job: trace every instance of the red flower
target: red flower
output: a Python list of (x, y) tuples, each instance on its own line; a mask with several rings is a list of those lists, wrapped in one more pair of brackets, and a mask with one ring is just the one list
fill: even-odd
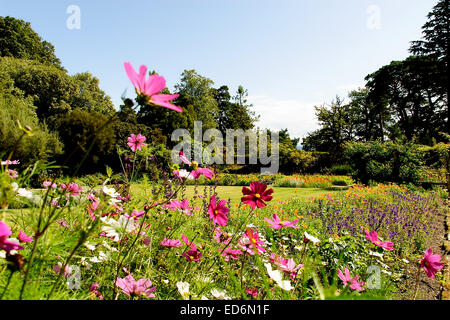
[(274, 192), (272, 188), (267, 189), (267, 185), (255, 181), (250, 183), (250, 189), (246, 187), (242, 187), (242, 191), (245, 196), (241, 198), (242, 203), (250, 205), (254, 210), (256, 207), (261, 208), (266, 207), (266, 203), (263, 201), (270, 201), (273, 197), (270, 195)]

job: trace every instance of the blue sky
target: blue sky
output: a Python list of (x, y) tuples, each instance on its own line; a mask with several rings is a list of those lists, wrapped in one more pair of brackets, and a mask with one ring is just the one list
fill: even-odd
[[(166, 78), (168, 87), (172, 90), (184, 69), (194, 69), (200, 74), (213, 80), (216, 87), (227, 84), (234, 93), (240, 84), (248, 89), (250, 101), (261, 118), (257, 126), (275, 129), (288, 128), (291, 135), (300, 137), (317, 128), (313, 106), (331, 101), (337, 95), (346, 96), (348, 90), (364, 85), (364, 76), (393, 61), (408, 57), (409, 42), (421, 38), (421, 27), (426, 21), (426, 16), (437, 0), (198, 0), (146, 0), (20, 1), (0, 0), (0, 15), (17, 17), (30, 22), (34, 30), (55, 46), (56, 54), (70, 74), (88, 71), (100, 79), (100, 87), (110, 96), (117, 107), (125, 88), (129, 96), (133, 96), (134, 91), (123, 70), (123, 61), (129, 61), (136, 67), (144, 63)], [(77, 5), (81, 11), (80, 29), (68, 29), (66, 23), (70, 15), (66, 11), (70, 5)]]

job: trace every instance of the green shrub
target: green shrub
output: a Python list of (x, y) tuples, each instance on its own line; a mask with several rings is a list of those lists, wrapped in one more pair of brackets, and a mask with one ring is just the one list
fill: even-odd
[(333, 166), (330, 170), (330, 174), (335, 175), (351, 175), (351, 170), (352, 170), (351, 166), (347, 164), (342, 164), (344, 165), (337, 165)]
[(420, 169), (423, 164), (423, 154), (419, 146), (410, 142), (402, 143), (373, 141), (365, 143), (357, 142), (347, 142), (344, 148), (344, 154), (352, 168), (352, 175), (355, 180), (364, 184), (368, 184), (371, 180), (376, 183), (381, 182), (410, 183), (417, 184), (420, 178)]
[[(58, 138), (57, 134), (48, 130), (46, 125), (39, 122), (31, 98), (24, 98), (18, 90), (13, 88), (9, 81), (0, 75), (0, 154), (8, 154), (13, 151), (12, 157), (20, 161), (23, 167), (27, 166), (39, 160), (50, 160), (56, 155), (62, 153), (62, 145)], [(23, 131), (19, 129), (18, 122), (23, 126), (29, 126), (32, 130), (32, 135), (25, 134)]]

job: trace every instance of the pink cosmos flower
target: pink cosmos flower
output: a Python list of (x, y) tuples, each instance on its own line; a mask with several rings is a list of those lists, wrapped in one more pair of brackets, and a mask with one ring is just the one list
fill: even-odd
[(142, 295), (148, 298), (152, 298), (156, 296), (152, 292), (156, 291), (156, 287), (150, 287), (153, 285), (149, 279), (141, 279), (136, 282), (133, 276), (130, 274), (124, 278), (117, 278), (116, 281), (117, 286), (122, 289), (123, 293), (131, 297), (137, 296), (139, 297)]
[(227, 233), (223, 231), (218, 227), (215, 227), (214, 232), (214, 238), (218, 244), (222, 243), (226, 245), (228, 245), (231, 240), (231, 234)]
[(394, 250), (394, 244), (391, 242), (383, 242), (379, 241), (378, 236), (376, 231), (371, 231), (370, 233), (366, 230), (365, 229), (365, 234), (367, 239), (377, 246), (378, 246), (390, 251)]
[[(71, 269), (73, 268), (68, 265), (66, 265), (64, 269), (63, 277), (67, 278), (71, 275), (73, 270)], [(62, 264), (61, 262), (57, 262), (59, 263), (53, 267), (53, 269), (57, 275), (58, 274), (61, 272)]]
[(75, 196), (79, 196), (82, 190), (82, 187), (77, 185), (77, 184), (73, 182), (68, 185), (68, 186), (64, 184), (61, 184), (61, 191), (67, 190), (66, 191), (66, 192), (68, 195)]
[(20, 164), (19, 160), (4, 160), (6, 161), (1, 161), (1, 165), (3, 166), (10, 165), (15, 165)]
[(57, 185), (53, 183), (53, 185), (51, 181), (44, 181), (43, 184), (44, 188), (47, 189), (50, 187), (53, 189), (56, 189), (57, 187)]
[(431, 248), (430, 248), (426, 250), (423, 258), (420, 262), (420, 266), (424, 269), (426, 273), (429, 278), (435, 278), (435, 274), (441, 269), (442, 269), (444, 265), (441, 261), (441, 256), (437, 254), (433, 254), (433, 252)]
[(280, 269), (291, 277), (291, 279), (295, 279), (296, 275), (297, 277), (297, 273), (296, 271), (303, 267), (303, 264), (299, 264), (297, 265), (293, 259), (286, 259), (280, 256), (278, 256), (274, 253), (272, 253), (269, 259), (269, 261), (280, 267)]
[(264, 242), (260, 240), (260, 235), (256, 232), (254, 232), (252, 228), (248, 228), (238, 243), (238, 247), (242, 249), (245, 252), (253, 256), (255, 253), (260, 254), (266, 251), (267, 250), (261, 246), (264, 245)]
[(166, 86), (166, 82), (164, 77), (157, 75), (150, 75), (146, 81), (147, 67), (141, 64), (138, 75), (132, 66), (128, 61), (124, 63), (125, 70), (130, 80), (134, 86), (138, 95), (146, 96), (146, 103), (152, 105), (156, 105), (164, 107), (181, 113), (183, 109), (170, 103), (170, 101), (177, 98), (180, 94), (159, 94)]
[(210, 202), (208, 208), (209, 218), (214, 222), (212, 223), (224, 226), (227, 224), (228, 218), (227, 213), (228, 215), (229, 209), (226, 205), (226, 200), (222, 200), (217, 203), (216, 196), (214, 195), (210, 198)]
[(178, 210), (186, 214), (191, 216), (193, 214), (192, 211), (192, 207), (189, 207), (189, 202), (186, 198), (182, 201), (180, 201), (176, 199), (172, 199), (169, 203), (162, 206), (162, 208), (171, 210), (172, 211), (178, 211)]
[(349, 287), (353, 290), (360, 291), (364, 291), (365, 282), (361, 281), (359, 281), (359, 275), (356, 275), (351, 281), (351, 283)]
[(175, 240), (165, 238), (161, 241), (160, 245), (167, 247), (181, 247), (183, 245), (180, 240), (177, 239)]
[(7, 174), (11, 177), (9, 178), (14, 179), (18, 177), (19, 176), (17, 171), (10, 169), (8, 169), (7, 172)]
[(127, 145), (131, 148), (132, 152), (136, 152), (137, 150), (141, 150), (141, 148), (145, 146), (146, 137), (141, 135), (141, 134), (136, 135), (132, 133), (130, 137), (128, 137), (128, 141)]
[(250, 295), (251, 297), (256, 298), (257, 298), (258, 294), (258, 290), (255, 288), (246, 288), (246, 293)]
[(96, 218), (95, 211), (99, 208), (100, 200), (96, 198), (93, 194), (88, 194), (87, 197), (91, 202), (87, 207), (87, 209), (92, 220), (95, 220)]
[(98, 290), (99, 289), (99, 285), (96, 281), (96, 283), (92, 284), (89, 290), (89, 292), (90, 292), (94, 293), (96, 297), (97, 297), (101, 300), (105, 299), (103, 297)]
[(1, 221), (0, 222), (0, 249), (5, 251), (9, 254), (12, 250), (21, 250), (25, 248), (21, 246), (17, 243), (13, 241), (6, 239), (11, 236), (12, 233), (10, 229), (7, 224)]
[(142, 242), (143, 242), (145, 246), (149, 247), (151, 242), (151, 238), (145, 237), (143, 239), (142, 237)]
[(131, 214), (132, 215), (125, 214), (125, 217), (128, 218), (134, 218), (132, 219), (137, 220), (141, 217), (145, 215), (145, 211), (143, 210), (139, 211), (135, 210), (133, 210)]
[(62, 218), (58, 220), (57, 223), (63, 227), (65, 228), (69, 228), (69, 226), (67, 222)]
[(250, 189), (246, 187), (242, 187), (242, 191), (244, 195), (241, 199), (242, 203), (250, 205), (252, 209), (258, 208), (262, 208), (266, 206), (266, 203), (263, 201), (268, 201), (272, 200), (271, 194), (274, 192), (272, 188), (267, 189), (267, 185), (257, 182), (259, 181), (255, 181), (250, 183)]
[(359, 281), (359, 275), (354, 276), (356, 277), (351, 277), (350, 271), (346, 268), (345, 267), (344, 274), (339, 268), (338, 271), (338, 276), (341, 280), (343, 283), (345, 288), (348, 284), (352, 290), (363, 291), (364, 291), (363, 285), (364, 287), (365, 283), (363, 281)]
[(181, 238), (184, 243), (188, 246), (190, 246), (194, 243), (189, 242), (189, 240), (187, 236), (183, 235), (182, 234)]
[(62, 207), (59, 205), (59, 203), (57, 199), (53, 199), (50, 204), (52, 207), (55, 207), (59, 209)]
[(273, 221), (267, 218), (265, 218), (263, 219), (271, 225), (268, 226), (277, 230), (283, 227), (291, 227), (297, 229), (300, 227), (294, 225), (300, 221), (297, 219), (291, 222), (289, 221), (281, 221), (278, 215), (277, 214), (273, 214)]
[(179, 156), (182, 162), (188, 165), (193, 167), (194, 170), (190, 173), (194, 179), (198, 179), (201, 175), (204, 175), (207, 179), (211, 180), (214, 175), (213, 171), (207, 168), (199, 168), (199, 164), (195, 161), (191, 161), (186, 157), (182, 151), (179, 151)]
[(345, 268), (344, 273), (339, 269), (338, 272), (338, 277), (340, 278), (344, 285), (344, 287), (350, 284), (353, 279), (353, 277), (351, 277), (350, 272), (347, 268)]
[(33, 238), (27, 235), (21, 230), (20, 229), (18, 236), (19, 241), (24, 242), (33, 242)]
[(238, 258), (239, 260), (239, 255), (241, 255), (244, 253), (240, 250), (238, 249), (234, 249), (228, 248), (224, 250), (224, 252), (220, 255), (225, 258), (223, 259), (227, 262), (231, 259), (237, 260)]

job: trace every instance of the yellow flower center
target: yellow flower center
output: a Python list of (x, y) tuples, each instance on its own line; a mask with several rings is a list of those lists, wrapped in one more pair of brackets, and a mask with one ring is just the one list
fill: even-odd
[(259, 199), (260, 198), (261, 198), (260, 194), (255, 194), (255, 197)]
[(219, 211), (216, 209), (215, 208), (214, 213), (216, 216), (219, 214)]

